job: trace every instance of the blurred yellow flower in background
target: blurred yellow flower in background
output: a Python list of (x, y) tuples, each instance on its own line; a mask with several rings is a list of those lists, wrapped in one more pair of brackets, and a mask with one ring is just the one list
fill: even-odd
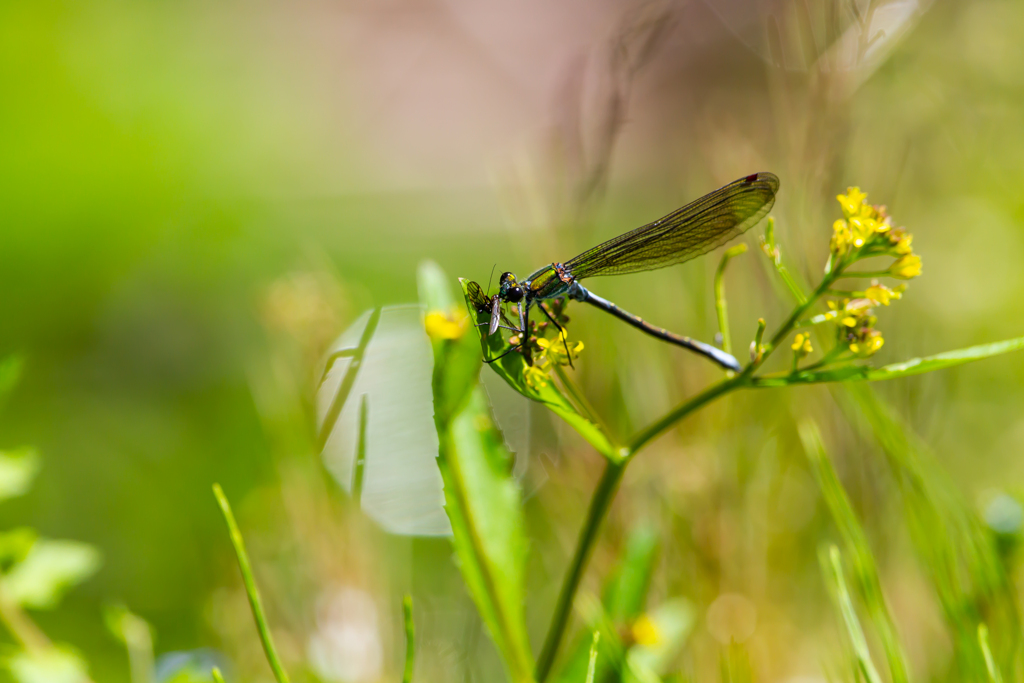
[(468, 329), (468, 319), (464, 312), (457, 307), (453, 307), (449, 312), (437, 311), (429, 311), (424, 318), (424, 327), (431, 340), (451, 340), (461, 338)]

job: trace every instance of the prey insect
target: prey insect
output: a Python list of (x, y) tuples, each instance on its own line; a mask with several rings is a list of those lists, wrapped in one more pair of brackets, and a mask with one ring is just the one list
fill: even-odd
[[(726, 369), (738, 371), (741, 367), (734, 357), (709, 344), (656, 327), (585, 288), (580, 281), (588, 277), (635, 273), (679, 264), (706, 253), (738, 236), (761, 221), (772, 208), (779, 185), (779, 178), (772, 173), (762, 172), (740, 178), (655, 221), (600, 244), (565, 262), (555, 262), (538, 269), (521, 282), (509, 271), (500, 276), (498, 294), (488, 297), (476, 283), (469, 293), (475, 308), (483, 314), (490, 310), (489, 336), (503, 326), (521, 336), (519, 343), (506, 351), (521, 350), (528, 364), (532, 364), (529, 330), (530, 309), (536, 305), (561, 332), (562, 328), (542, 303), (565, 295), (571, 300), (588, 303), (615, 316), (655, 338), (683, 347), (704, 356)], [(503, 304), (514, 304), (518, 311), (518, 329), (502, 310)]]

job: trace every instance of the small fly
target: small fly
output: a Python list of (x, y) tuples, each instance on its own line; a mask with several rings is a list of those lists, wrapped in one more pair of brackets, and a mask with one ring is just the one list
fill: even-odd
[[(711, 345), (654, 326), (583, 287), (579, 281), (588, 277), (634, 273), (675, 265), (706, 253), (738, 236), (761, 221), (772, 208), (779, 185), (779, 178), (772, 173), (762, 172), (742, 177), (655, 221), (600, 244), (565, 262), (555, 262), (539, 269), (520, 282), (511, 271), (501, 274), (498, 294), (488, 297), (476, 283), (470, 283), (469, 297), (478, 312), (491, 314), (488, 335), (493, 335), (501, 326), (520, 335), (521, 341), (506, 352), (520, 349), (528, 364), (532, 364), (528, 330), (530, 309), (535, 303), (561, 333), (562, 328), (541, 302), (563, 296), (593, 305), (658, 339), (681, 346), (704, 356), (726, 369), (738, 371), (741, 367), (734, 357)], [(515, 327), (502, 310), (502, 304), (515, 304), (518, 311), (519, 327)]]

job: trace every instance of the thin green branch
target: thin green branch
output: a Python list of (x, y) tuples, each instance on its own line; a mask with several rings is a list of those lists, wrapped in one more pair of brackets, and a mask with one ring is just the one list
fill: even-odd
[(215, 683), (225, 683), (222, 673), (218, 667), (213, 667), (211, 673)]
[(364, 393), (361, 397), (359, 408), (357, 445), (351, 489), (352, 498), (358, 506), (361, 500), (366, 459), (367, 447), (368, 415), (368, 394)]
[(990, 683), (1002, 683), (1002, 676), (994, 660), (989, 643), (989, 636), (987, 627), (984, 623), (980, 623), (977, 630), (977, 634), (979, 645), (983, 655)]
[(575, 551), (558, 596), (550, 625), (536, 665), (535, 676), (536, 683), (544, 683), (552, 668), (567, 625), (576, 593), (597, 538), (600, 527), (619, 485), (626, 466), (630, 460), (626, 459), (618, 462), (608, 460), (601, 478), (593, 495)]
[(589, 659), (586, 679), (586, 683), (594, 683), (594, 679), (596, 670), (596, 663), (598, 652), (598, 646), (600, 639), (600, 631), (595, 629), (589, 653)]
[(889, 277), (893, 275), (887, 270), (883, 271), (868, 271), (866, 272), (850, 271), (844, 273), (839, 277), (846, 278), (866, 278)]
[(403, 611), (406, 641), (406, 652), (403, 676), (403, 683), (411, 683), (413, 675), (415, 650), (415, 631), (412, 610), (412, 599), (411, 595), (405, 595), (403, 602)]
[(774, 231), (774, 217), (769, 217), (767, 221), (762, 248), (771, 261), (777, 272), (793, 296), (799, 304), (805, 303), (807, 299), (800, 286), (792, 276), (788, 269), (782, 264), (781, 251), (775, 242)]
[(731, 354), (731, 340), (728, 321), (727, 303), (724, 290), (724, 275), (728, 262), (733, 258), (746, 252), (748, 247), (745, 243), (741, 243), (725, 251), (723, 255), (715, 274), (714, 283), (715, 304), (719, 327), (722, 338), (722, 349), (727, 353)]
[(742, 374), (715, 384), (671, 411), (633, 437), (626, 448), (630, 458), (652, 440), (666, 431), (691, 413), (717, 398), (733, 390), (749, 384), (750, 378), (746, 370)]
[(250, 605), (265, 654), (278, 683), (289, 683), (289, 679), (277, 654), (263, 608), (242, 537), (227, 499), (220, 485), (215, 483), (212, 488), (226, 522), (237, 559)]

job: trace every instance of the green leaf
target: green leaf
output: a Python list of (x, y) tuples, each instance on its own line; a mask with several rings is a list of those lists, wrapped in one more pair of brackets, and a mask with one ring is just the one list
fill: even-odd
[[(454, 548), (459, 566), (470, 593), (502, 657), (511, 680), (515, 683), (532, 682), (533, 661), (523, 612), (524, 590), (524, 571), (527, 549), (519, 488), (511, 473), (512, 459), (501, 434), (494, 425), (484, 393), (479, 384), (480, 355), (473, 334), (465, 334), (458, 339), (432, 339), (434, 354), (433, 390), (435, 419), (439, 443), (438, 463), (444, 483), (445, 507), (452, 526)], [(428, 307), (443, 300), (444, 276), (438, 274), (436, 266), (426, 265), (421, 268), (421, 294)]]
[(18, 563), (1, 579), (5, 597), (24, 607), (38, 609), (49, 609), (55, 607), (65, 592), (93, 575), (99, 568), (101, 561), (99, 552), (94, 547), (77, 541), (57, 540), (38, 540), (24, 559)]
[[(584, 416), (551, 380), (542, 387), (532, 387), (526, 383), (524, 372), (527, 366), (522, 354), (512, 352), (489, 364), (490, 368), (506, 381), (513, 389), (530, 399), (541, 403), (561, 418), (600, 453), (610, 460), (617, 462), (623, 459), (622, 450), (598, 424)], [(474, 310), (466, 289), (470, 280), (460, 278), (468, 308), (471, 312), (470, 319), (474, 320), (484, 356), (488, 358), (497, 358), (508, 350), (506, 342), (498, 334), (487, 336), (487, 326), (479, 323), (490, 323), (490, 314)]]
[(946, 352), (932, 356), (914, 359), (877, 368), (866, 365), (850, 365), (815, 371), (800, 371), (784, 375), (772, 375), (754, 378), (751, 383), (754, 387), (772, 387), (792, 385), (831, 382), (866, 381), (880, 381), (910, 376), (947, 368), (1019, 350), (1024, 348), (1024, 336), (1013, 339)]
[(606, 587), (604, 600), (605, 608), (610, 618), (620, 622), (630, 621), (642, 613), (658, 555), (659, 545), (659, 538), (656, 530), (648, 524), (641, 524), (631, 531), (626, 543), (624, 555), (619, 566)]
[(845, 625), (853, 649), (858, 671), (869, 683), (883, 683), (873, 663), (867, 643), (853, 604), (846, 581), (842, 565), (841, 555), (837, 547), (831, 545), (824, 560), (825, 567), (835, 598)]
[(590, 648), (587, 672), (586, 677), (586, 683), (594, 683), (596, 665), (598, 654), (598, 645), (600, 638), (600, 631), (594, 631)]
[(61, 646), (47, 648), (40, 652), (30, 653), (26, 651), (19, 652), (6, 660), (6, 664), (16, 683), (87, 683), (89, 679), (86, 664), (72, 649)]
[(959, 670), (978, 673), (979, 679), (984, 677), (985, 665), (978, 643), (976, 629), (980, 615), (985, 615), (995, 641), (992, 645), (997, 659), (1008, 665), (1015, 655), (1019, 641), (1014, 635), (1019, 627), (1015, 590), (988, 529), (953, 481), (948, 478), (932, 452), (905, 422), (866, 383), (836, 387), (833, 393), (851, 424), (878, 442), (893, 477), (900, 489), (906, 523), (923, 571), (928, 576), (942, 609)]
[(0, 500), (20, 496), (27, 492), (40, 468), (41, 462), (35, 450), (30, 448), (22, 448), (16, 450), (0, 451)]
[(883, 595), (877, 567), (866, 537), (843, 487), (836, 475), (816, 424), (808, 420), (799, 424), (799, 431), (802, 442), (823, 497), (839, 530), (848, 553), (852, 558), (854, 580), (860, 596), (884, 648), (893, 683), (906, 683), (909, 679), (906, 663), (907, 659), (897, 635), (897, 630)]
[(994, 660), (989, 643), (988, 629), (984, 623), (980, 623), (977, 630), (979, 646), (983, 654), (989, 681), (991, 683), (1002, 683), (1003, 679), (1001, 674)]
[(518, 682), (532, 680), (532, 662), (522, 606), (524, 595), (524, 569), (527, 546), (523, 525), (519, 489), (511, 474), (511, 456), (505, 449), (503, 439), (491, 422), (483, 392), (478, 389), (473, 391), (469, 403), (448, 425), (439, 425), (440, 451), (438, 461), (445, 487), (446, 510), (452, 525), (454, 546), (463, 576), (482, 616), (504, 659), (512, 680)]

